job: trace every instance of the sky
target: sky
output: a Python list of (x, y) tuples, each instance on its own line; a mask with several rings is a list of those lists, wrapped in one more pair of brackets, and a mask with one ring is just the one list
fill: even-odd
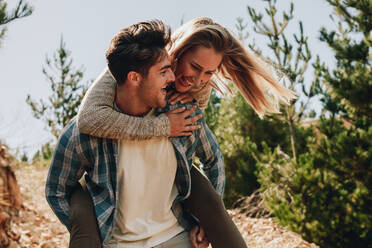
[[(105, 52), (113, 36), (121, 29), (139, 21), (154, 19), (159, 19), (171, 26), (173, 30), (180, 26), (182, 20), (186, 22), (196, 17), (207, 16), (236, 33), (236, 18), (241, 17), (250, 24), (247, 9), (247, 5), (254, 8), (258, 11), (263, 12), (266, 5), (262, 0), (231, 0), (227, 1), (205, 0), (190, 0), (186, 1), (166, 0), (151, 1), (139, 0), (134, 1), (112, 0), (105, 1), (99, 0), (47, 0), (27, 0), (35, 9), (31, 16), (18, 20), (7, 25), (8, 30), (0, 48), (0, 140), (9, 146), (13, 152), (26, 153), (30, 156), (44, 143), (53, 139), (52, 135), (47, 131), (43, 122), (34, 118), (31, 110), (25, 101), (28, 94), (35, 100), (42, 99), (46, 102), (51, 91), (42, 71), (46, 56), (51, 57), (58, 47), (62, 35), (67, 47), (71, 52), (74, 68), (84, 67), (84, 83), (95, 79), (105, 67)], [(319, 29), (323, 26), (334, 29), (335, 25), (329, 17), (333, 9), (324, 0), (295, 0), (295, 17), (288, 29), (289, 33), (298, 31), (298, 19), (303, 21), (305, 34), (309, 36), (309, 45), (314, 57), (318, 54), (327, 65), (333, 66), (332, 55), (326, 45), (319, 41)], [(250, 38), (255, 40), (256, 46), (267, 52), (266, 45), (267, 41), (254, 32), (250, 32)], [(278, 9), (288, 9), (290, 0), (277, 0)], [(9, 9), (15, 6), (18, 0), (5, 0), (8, 4)]]

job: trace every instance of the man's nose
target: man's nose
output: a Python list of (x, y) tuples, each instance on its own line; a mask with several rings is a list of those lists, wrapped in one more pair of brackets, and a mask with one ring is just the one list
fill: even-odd
[(175, 74), (171, 71), (169, 76), (168, 81), (172, 82), (175, 81)]

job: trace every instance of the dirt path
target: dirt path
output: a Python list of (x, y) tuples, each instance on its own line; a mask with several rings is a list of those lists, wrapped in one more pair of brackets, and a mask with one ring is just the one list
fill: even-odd
[(293, 232), (287, 230), (282, 227), (276, 223), (270, 218), (247, 218), (239, 214), (238, 214), (236, 210), (228, 210), (234, 221), (237, 225), (245, 240), (248, 247), (261, 248), (320, 248), (314, 244), (311, 244), (303, 240), (301, 236)]
[(31, 166), (29, 166), (22, 169), (16, 170), (16, 175), (24, 201), (25, 210), (20, 212), (19, 217), (12, 223), (14, 227), (13, 230), (20, 234), (19, 247), (26, 248), (35, 248), (39, 247), (44, 248), (67, 248), (69, 237), (67, 230), (59, 221), (50, 208), (45, 199), (44, 187), (47, 174), (47, 169), (43, 168), (42, 169)]
[[(19, 215), (12, 223), (12, 229), (20, 235), (18, 246), (13, 247), (30, 248), (67, 248), (69, 236), (67, 230), (58, 220), (50, 208), (45, 199), (44, 188), (47, 172), (47, 168), (37, 168), (33, 166), (30, 166), (15, 170), (18, 182), (21, 188), (21, 192), (23, 196), (25, 209), (19, 213)], [(236, 212), (233, 209), (230, 213), (234, 220), (237, 224), (249, 247), (262, 248), (316, 248), (316, 245), (307, 243), (297, 234), (288, 231), (283, 228), (269, 219), (246, 218)]]

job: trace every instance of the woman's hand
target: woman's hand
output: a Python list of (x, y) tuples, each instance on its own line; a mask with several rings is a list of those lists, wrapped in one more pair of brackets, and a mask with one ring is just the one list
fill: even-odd
[(170, 133), (170, 137), (187, 136), (188, 136), (192, 135), (192, 131), (199, 129), (202, 126), (193, 124), (201, 118), (202, 118), (202, 114), (197, 115), (189, 118), (186, 117), (190, 116), (195, 110), (196, 106), (193, 107), (185, 111), (185, 107), (178, 108), (174, 110), (167, 112), (166, 114), (169, 120), (170, 124), (171, 131)]
[(194, 98), (188, 93), (181, 93), (170, 91), (172, 92), (168, 92), (168, 95), (172, 94), (168, 101), (169, 103), (169, 104), (173, 105), (179, 102), (182, 104), (189, 102), (195, 101), (194, 100)]
[(195, 226), (189, 233), (190, 241), (193, 247), (194, 248), (206, 248), (209, 246), (209, 242), (203, 229), (201, 226)]

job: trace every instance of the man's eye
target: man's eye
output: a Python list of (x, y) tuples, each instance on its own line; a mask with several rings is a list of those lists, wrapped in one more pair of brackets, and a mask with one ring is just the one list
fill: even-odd
[(200, 69), (196, 66), (192, 64), (191, 63), (192, 68), (196, 69), (194, 70), (198, 70)]

